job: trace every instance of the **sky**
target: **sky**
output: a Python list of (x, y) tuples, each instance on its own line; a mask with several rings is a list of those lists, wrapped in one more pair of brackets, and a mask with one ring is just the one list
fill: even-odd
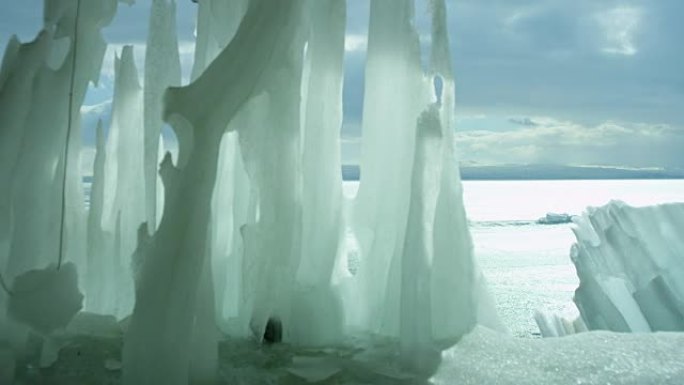
[[(457, 148), (460, 161), (472, 165), (527, 164), (596, 165), (632, 168), (684, 168), (684, 51), (681, 47), (684, 25), (680, 20), (684, 12), (684, 0), (447, 0), (454, 69), (457, 79)], [(369, 0), (348, 0), (348, 18), (345, 65), (344, 122), (341, 132), (343, 163), (357, 163), (360, 149), (366, 45)], [(142, 73), (150, 0), (139, 0), (132, 6), (121, 4), (114, 22), (103, 31), (110, 45), (104, 64), (99, 87), (91, 89), (86, 100), (87, 106), (106, 104), (112, 95), (114, 53), (126, 44), (133, 44), (139, 69)], [(40, 28), (42, 4), (39, 0), (0, 0), (0, 47), (3, 51), (8, 38), (15, 32), (23, 42), (32, 39)], [(186, 80), (192, 65), (195, 6), (190, 0), (178, 0), (178, 32), (182, 64)], [(424, 42), (429, 40), (429, 15), (424, 0), (417, 0), (415, 24)], [(87, 146), (92, 142), (94, 119), (85, 119)], [(106, 109), (87, 107), (92, 115)], [(92, 157), (92, 149), (85, 157)]]

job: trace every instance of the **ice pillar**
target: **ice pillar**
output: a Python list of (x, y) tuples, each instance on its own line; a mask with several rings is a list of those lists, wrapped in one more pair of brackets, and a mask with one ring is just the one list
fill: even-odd
[(272, 1), (258, 0), (252, 2), (235, 37), (226, 48), (193, 83), (185, 87), (169, 89), (166, 93), (164, 115), (177, 131), (186, 131), (181, 137), (180, 150), (186, 158), (175, 167), (166, 156), (161, 171), (165, 189), (165, 212), (158, 230), (141, 251), (142, 267), (136, 287), (136, 304), (124, 345), (123, 384), (148, 385), (156, 384), (185, 385), (189, 379), (191, 332), (195, 315), (197, 290), (205, 260), (212, 194), (216, 178), (220, 140), (236, 113), (252, 98), (279, 86), (281, 64), (298, 44), (303, 46), (296, 37), (301, 21), (302, 2), (297, 0)]

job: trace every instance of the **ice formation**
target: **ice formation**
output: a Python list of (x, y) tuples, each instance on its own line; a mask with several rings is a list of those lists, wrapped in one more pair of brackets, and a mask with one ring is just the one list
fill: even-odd
[[(57, 260), (59, 237), (61, 186), (63, 162), (68, 160), (67, 175), (67, 208), (64, 219), (67, 235), (65, 250), (67, 259), (83, 264), (85, 257), (85, 217), (79, 165), (80, 147), (80, 127), (78, 111), (83, 101), (88, 83), (97, 81), (106, 45), (99, 32), (115, 16), (116, 2), (112, 0), (83, 2), (76, 37), (74, 33), (77, 1), (47, 2), (45, 8), (45, 26), (34, 42), (22, 44), (14, 37), (7, 46), (0, 77), (2, 133), (2, 161), (0, 203), (1, 210), (0, 243), (0, 261), (6, 261), (4, 274), (9, 281), (19, 274), (36, 267), (42, 267)], [(70, 138), (66, 138), (71, 74), (74, 69), (73, 96), (74, 120)], [(62, 156), (66, 140), (71, 141), (70, 152), (65, 160)], [(78, 44), (78, 55), (73, 55)]]
[[(258, 342), (279, 323), (284, 343), (315, 348), (344, 345), (354, 338), (393, 341), (399, 345), (403, 367), (427, 375), (439, 363), (439, 353), (480, 323), (500, 327), (482, 277), (474, 261), (454, 149), (454, 77), (451, 66), (444, 0), (432, 0), (432, 44), (427, 71), (422, 66), (419, 36), (413, 24), (413, 0), (372, 0), (367, 63), (361, 189), (355, 202), (343, 201), (340, 171), (340, 142), (346, 2), (339, 0), (283, 0), (203, 1), (198, 4), (197, 42), (191, 83), (181, 87), (174, 0), (153, 0), (143, 83), (135, 66), (133, 46), (125, 46), (115, 57), (115, 85), (111, 122), (99, 122), (90, 207), (85, 213), (78, 174), (79, 126), (76, 118), (67, 165), (67, 257), (85, 292), (85, 309), (67, 330), (87, 332), (91, 321), (110, 331), (115, 318), (125, 332), (122, 362), (123, 384), (209, 384), (217, 381), (220, 331), (235, 338), (255, 337)], [(46, 1), (46, 27), (35, 42), (21, 45), (14, 39), (8, 46), (0, 73), (0, 115), (2, 155), (0, 174), (0, 266), (10, 282), (28, 271), (43, 268), (56, 259), (60, 167), (65, 142), (70, 55), (69, 32), (75, 21), (75, 5), (80, 4), (75, 110), (82, 104), (87, 84), (97, 79), (105, 47), (98, 31), (115, 15), (116, 1)], [(164, 121), (172, 126), (180, 147), (175, 163), (168, 152), (159, 165), (160, 134)], [(315, 365), (317, 379), (336, 374), (337, 368), (300, 358), (290, 372), (309, 377)], [(349, 253), (342, 239), (348, 233), (360, 242), (358, 269), (349, 269)], [(73, 296), (65, 296), (63, 311), (75, 309)], [(75, 293), (66, 282), (53, 293)], [(50, 318), (59, 327), (66, 327), (63, 316)]]
[[(409, 274), (413, 264), (410, 258), (425, 259), (431, 273), (420, 289), (424, 300), (429, 302), (430, 340), (448, 340), (462, 335), (478, 321), (498, 328), (498, 322), (480, 274), (473, 261), (472, 246), (462, 202), (462, 191), (455, 163), (453, 143), (454, 115), (454, 85), (446, 26), (446, 5), (440, 1), (433, 2), (433, 25), (430, 75), (426, 76), (421, 69), (418, 36), (412, 24), (413, 1), (375, 1), (371, 4), (363, 129), (360, 189), (355, 204), (353, 225), (361, 246), (362, 259), (358, 274), (354, 277), (356, 294), (352, 299), (361, 306), (349, 306), (353, 317), (349, 323), (362, 329), (390, 336), (399, 336), (401, 322), (411, 322), (416, 313), (401, 312), (402, 293), (417, 289), (403, 286), (403, 273)], [(415, 160), (425, 161), (415, 157), (417, 117), (433, 103), (432, 124), (439, 124), (440, 138), (433, 148), (436, 164), (426, 163), (426, 167), (437, 168), (429, 171), (438, 175), (436, 180), (418, 181), (412, 186), (412, 175), (405, 170), (416, 170)], [(421, 194), (421, 183), (432, 183), (430, 188), (438, 192), (435, 201), (422, 208), (428, 215), (422, 225), (428, 227), (423, 255), (412, 255), (403, 263), (405, 240), (408, 236), (409, 209), (413, 194)], [(387, 127), (392, 127), (392, 147), (387, 146)], [(442, 82), (442, 88), (433, 85)]]
[(163, 193), (159, 191), (161, 182), (158, 176), (158, 170), (160, 146), (160, 135), (163, 123), (162, 118), (162, 94), (167, 87), (180, 85), (181, 79), (181, 70), (176, 33), (176, 11), (175, 0), (153, 0), (149, 23), (149, 32), (146, 47), (144, 78), (144, 164), (146, 221), (150, 232), (154, 231), (160, 218), (163, 207)]
[(574, 319), (569, 319), (557, 314), (553, 314), (537, 311), (534, 316), (536, 322), (539, 328), (541, 336), (545, 338), (552, 337), (561, 337), (587, 331), (587, 328), (582, 318), (578, 317)]
[[(59, 260), (61, 246), (66, 261), (72, 261), (82, 271), (78, 276), (83, 279), (86, 265), (86, 230), (79, 160), (81, 134), (79, 112), (89, 82), (97, 82), (106, 45), (99, 31), (112, 20), (118, 3), (113, 0), (98, 0), (85, 2), (69, 1), (45, 2), (44, 27), (33, 42), (21, 44), (14, 36), (7, 46), (0, 71), (0, 183), (0, 264), (4, 278), (11, 287), (36, 280), (41, 281), (34, 294), (38, 296), (51, 290), (55, 296), (68, 291), (66, 284), (77, 284), (69, 279), (60, 280), (63, 275), (73, 271), (72, 279), (77, 277), (74, 265), (64, 264), (59, 272), (54, 265)], [(7, 318), (5, 312), (7, 305), (16, 310), (28, 306), (43, 307), (35, 302), (31, 305), (17, 296), (8, 299), (3, 291), (0, 298), (0, 340), (10, 341), (18, 352), (22, 353), (27, 331)], [(18, 318), (32, 327), (36, 318), (50, 318), (50, 307), (45, 307), (44, 312)], [(60, 226), (63, 222), (65, 231), (63, 247), (60, 241)], [(60, 316), (51, 321), (43, 320), (51, 325), (60, 325)], [(69, 114), (75, 118), (70, 123), (71, 130), (67, 130)], [(64, 193), (65, 211), (60, 210)], [(65, 155), (66, 142), (70, 151)], [(60, 302), (55, 298), (55, 309)]]
[(578, 241), (572, 250), (572, 259), (580, 279), (580, 285), (575, 294), (575, 302), (585, 323), (590, 330), (599, 329), (623, 332), (684, 331), (684, 286), (680, 278), (684, 275), (684, 245), (680, 231), (684, 226), (684, 204), (671, 204), (636, 208), (616, 201), (600, 208), (590, 208), (583, 216), (576, 220), (577, 227), (574, 231)]
[(135, 66), (133, 46), (125, 46), (121, 52), (121, 56), (115, 55), (115, 80), (111, 122), (105, 152), (103, 210), (101, 222), (102, 229), (114, 238), (107, 247), (94, 251), (100, 259), (99, 263), (112, 267), (107, 273), (110, 287), (103, 285), (111, 295), (98, 301), (100, 306), (105, 306), (105, 313), (113, 314), (120, 318), (129, 314), (133, 307), (131, 262), (131, 257), (137, 246), (138, 238), (138, 229), (142, 223), (146, 221), (145, 198), (145, 189), (143, 168), (144, 150), (143, 107), (143, 91), (139, 83), (137, 70)]

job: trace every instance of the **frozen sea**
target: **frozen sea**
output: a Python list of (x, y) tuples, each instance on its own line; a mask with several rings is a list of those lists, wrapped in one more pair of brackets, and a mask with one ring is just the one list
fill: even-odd
[[(565, 213), (578, 216), (589, 206), (602, 206), (613, 200), (621, 200), (633, 206), (641, 206), (684, 201), (684, 180), (546, 180), (542, 181), (464, 181), (464, 200), (474, 242), (476, 257), (497, 303), (500, 316), (513, 335), (520, 337), (534, 337), (539, 332), (533, 317), (536, 310), (558, 313), (571, 317), (578, 315), (572, 299), (578, 280), (574, 267), (569, 257), (571, 247), (575, 240), (571, 224), (543, 225), (535, 222), (548, 213)], [(349, 199), (354, 198), (360, 182), (344, 181), (344, 194)], [(90, 183), (84, 183), (85, 191), (89, 196)]]
[[(575, 241), (571, 224), (541, 225), (535, 221), (549, 213), (565, 213), (578, 216), (589, 206), (601, 206), (612, 200), (621, 200), (631, 205), (640, 206), (672, 202), (684, 202), (684, 180), (561, 180), (557, 181), (464, 181), (464, 201), (471, 228), (476, 256), (496, 301), (500, 316), (513, 335), (521, 337), (533, 337), (539, 332), (533, 318), (536, 309), (573, 316), (578, 313), (571, 299), (578, 282), (574, 267), (569, 257), (570, 248)], [(346, 197), (353, 197), (358, 189), (358, 182), (344, 182), (344, 189)]]

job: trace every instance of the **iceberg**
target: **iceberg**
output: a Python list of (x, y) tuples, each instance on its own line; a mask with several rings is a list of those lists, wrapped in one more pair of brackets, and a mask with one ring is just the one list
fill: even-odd
[(569, 214), (563, 213), (548, 213), (543, 217), (536, 221), (537, 224), (543, 224), (548, 225), (557, 224), (572, 223), (574, 216)]
[(584, 215), (576, 219), (577, 226), (574, 230), (577, 240), (571, 251), (571, 258), (576, 267), (580, 283), (574, 299), (584, 321), (590, 330), (609, 330), (623, 332), (684, 331), (684, 286), (681, 279), (684, 273), (684, 243), (681, 233), (684, 223), (684, 204), (677, 203), (648, 207), (631, 207), (617, 200), (603, 207), (588, 209)]

